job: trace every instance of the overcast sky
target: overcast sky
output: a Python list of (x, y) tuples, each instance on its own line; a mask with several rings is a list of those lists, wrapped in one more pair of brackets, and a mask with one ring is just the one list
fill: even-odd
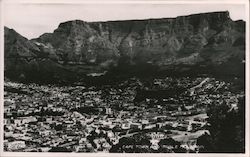
[(138, 19), (157, 18), (161, 18), (174, 17), (182, 15), (188, 15), (196, 13), (200, 13), (218, 11), (226, 11), (226, 10), (230, 12), (230, 17), (234, 20), (242, 19), (245, 20), (245, 6), (242, 4), (18, 4), (8, 3), (4, 5), (4, 25), (10, 28), (14, 29), (19, 33), (29, 39), (38, 37), (42, 34), (46, 32), (51, 32), (58, 27), (59, 23), (67, 21), (72, 20), (78, 19), (86, 21), (100, 21), (115, 20)]

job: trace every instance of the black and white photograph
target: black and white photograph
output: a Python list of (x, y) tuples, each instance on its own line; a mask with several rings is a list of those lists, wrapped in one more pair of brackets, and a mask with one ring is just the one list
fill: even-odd
[(2, 154), (7, 156), (20, 153), (43, 154), (69, 153), (87, 155), (99, 153), (112, 153), (117, 155), (127, 153), (149, 153), (154, 156), (160, 153), (173, 154), (209, 154), (213, 153), (241, 155), (245, 157), (249, 150), (249, 107), (249, 77), (249, 54), (248, 21), (249, 16), (248, 1), (194, 1), (190, 2), (166, 1), (107, 1), (53, 0), (49, 1), (35, 0), (1, 0), (2, 40), (1, 60), (2, 82), (1, 100)]

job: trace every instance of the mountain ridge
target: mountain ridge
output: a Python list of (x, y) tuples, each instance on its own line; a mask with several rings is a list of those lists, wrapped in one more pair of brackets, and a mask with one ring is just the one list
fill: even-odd
[[(224, 12), (219, 12), (205, 13), (185, 16), (181, 16), (174, 18), (169, 18), (138, 20), (111, 21), (101, 22), (87, 22), (79, 20), (68, 21), (59, 24), (58, 28), (51, 33), (46, 33), (37, 38), (29, 40), (16, 32), (5, 27), (5, 75), (9, 78), (20, 80), (20, 75), (24, 80), (68, 80), (69, 74), (78, 79), (80, 79), (91, 73), (101, 73), (122, 67), (127, 72), (131, 72), (131, 67), (145, 65), (156, 67), (157, 71), (165, 72), (171, 69), (182, 72), (182, 69), (188, 68), (190, 70), (199, 65), (206, 67), (210, 66), (219, 67), (233, 63), (233, 66), (237, 67), (235, 71), (226, 70), (234, 76), (242, 75), (242, 63), (245, 58), (245, 22), (240, 20), (236, 21), (231, 20), (228, 10)], [(36, 79), (31, 75), (36, 75)]]

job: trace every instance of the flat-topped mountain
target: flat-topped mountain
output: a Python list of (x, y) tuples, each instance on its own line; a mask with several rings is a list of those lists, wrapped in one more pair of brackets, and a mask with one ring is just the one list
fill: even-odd
[(245, 21), (234, 21), (230, 19), (229, 12), (213, 12), (172, 18), (137, 20), (114, 21), (100, 22), (88, 22), (77, 20), (61, 23), (53, 33), (46, 33), (35, 39), (29, 40), (19, 34), (13, 30), (5, 27), (5, 76), (9, 78), (18, 80), (22, 79), (29, 80), (46, 80), (48, 81), (73, 79), (78, 80), (91, 73), (102, 73), (106, 71), (119, 71), (121, 68), (123, 72), (128, 73), (136, 69), (140, 72), (140, 67), (154, 67), (154, 70), (171, 75), (172, 71), (179, 73), (191, 71), (194, 72), (220, 73), (232, 76), (242, 75), (244, 72), (245, 48)]

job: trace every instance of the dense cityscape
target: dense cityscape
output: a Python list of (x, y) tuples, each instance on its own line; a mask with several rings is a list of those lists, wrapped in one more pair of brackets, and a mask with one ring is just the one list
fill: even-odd
[(232, 90), (234, 83), (224, 81), (210, 77), (197, 77), (193, 78), (187, 77), (176, 78), (168, 77), (148, 80), (144, 80), (134, 77), (127, 80), (112, 85), (90, 86), (76, 85), (72, 86), (46, 85), (41, 85), (33, 83), (28, 84), (18, 83), (6, 80), (4, 84), (4, 151), (43, 152), (154, 152), (199, 152), (203, 147), (197, 140), (199, 137), (210, 134), (209, 130), (210, 124), (207, 120), (209, 118), (207, 111), (210, 106), (216, 104), (226, 104), (230, 110), (237, 110), (239, 106), (239, 100), (245, 97), (244, 91), (236, 90)]

